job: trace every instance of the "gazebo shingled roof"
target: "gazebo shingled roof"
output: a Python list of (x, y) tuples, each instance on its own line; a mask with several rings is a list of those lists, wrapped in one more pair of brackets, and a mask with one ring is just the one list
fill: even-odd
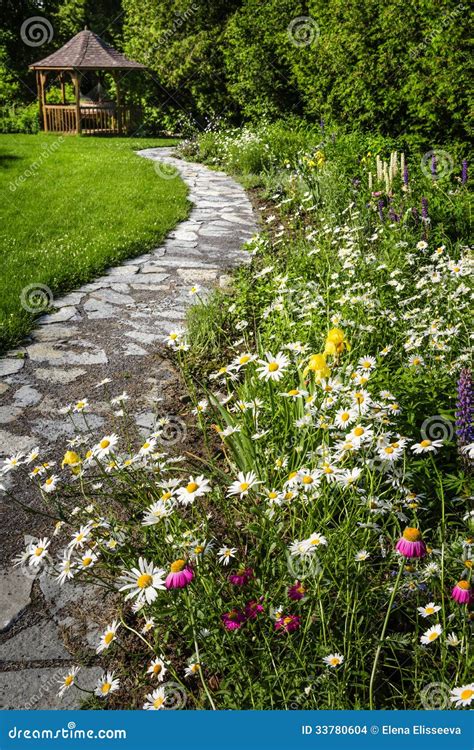
[(37, 70), (45, 69), (54, 70), (63, 70), (71, 68), (78, 70), (108, 70), (145, 69), (144, 65), (127, 59), (124, 55), (116, 50), (105, 42), (97, 35), (87, 28), (77, 34), (58, 50), (45, 58), (30, 65), (30, 68)]

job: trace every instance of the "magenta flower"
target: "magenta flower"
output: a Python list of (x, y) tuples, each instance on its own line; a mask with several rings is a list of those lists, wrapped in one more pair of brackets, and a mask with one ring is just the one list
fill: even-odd
[(225, 628), (228, 630), (236, 630), (240, 629), (245, 622), (247, 618), (245, 614), (241, 611), (235, 608), (221, 615), (221, 619)]
[(396, 545), (396, 550), (406, 557), (411, 558), (415, 557), (420, 558), (426, 554), (426, 546), (423, 541), (419, 529), (408, 527), (404, 531), (402, 536), (398, 541)]
[(288, 597), (293, 600), (297, 601), (303, 599), (306, 593), (306, 590), (303, 584), (298, 580), (292, 585), (288, 589)]
[(453, 589), (451, 595), (454, 600), (460, 604), (469, 604), (473, 596), (472, 588), (470, 582), (465, 580), (461, 580), (456, 583)]
[(289, 633), (293, 632), (299, 629), (301, 622), (301, 618), (297, 615), (283, 615), (277, 619), (275, 623), (275, 629), (280, 632), (283, 631)]
[(180, 588), (184, 588), (191, 582), (194, 577), (193, 569), (188, 565), (187, 565), (185, 560), (179, 559), (171, 564), (169, 573), (165, 581), (165, 585), (167, 589)]
[(229, 580), (233, 585), (238, 586), (243, 586), (247, 584), (249, 580), (250, 580), (254, 577), (254, 573), (251, 567), (250, 568), (242, 569), (233, 574), (229, 575)]
[(264, 611), (263, 606), (258, 602), (254, 600), (250, 600), (245, 606), (245, 614), (247, 618), (251, 620), (256, 619), (258, 615)]

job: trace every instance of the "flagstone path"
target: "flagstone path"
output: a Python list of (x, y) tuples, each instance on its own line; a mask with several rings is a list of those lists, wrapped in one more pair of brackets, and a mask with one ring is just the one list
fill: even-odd
[[(88, 396), (94, 406), (87, 422), (100, 433), (106, 430), (110, 409), (93, 386), (106, 377), (113, 379), (113, 396), (125, 390), (132, 396), (129, 403), (138, 430), (148, 434), (153, 429), (154, 405), (164, 389), (172, 390), (177, 377), (171, 363), (158, 352), (167, 333), (184, 325), (186, 308), (191, 304), (190, 287), (197, 284), (205, 290), (215, 285), (227, 286), (229, 269), (250, 259), (240, 246), (256, 231), (255, 217), (245, 191), (226, 174), (175, 158), (170, 148), (142, 150), (138, 155), (156, 161), (157, 179), (174, 179), (179, 173), (189, 187), (189, 200), (194, 204), (188, 219), (171, 232), (161, 247), (110, 270), (100, 278), (53, 302), (54, 311), (42, 317), (24, 345), (0, 359), (0, 467), (4, 457), (39, 446), (43, 456), (58, 459), (64, 452), (65, 441), (75, 433), (68, 417), (59, 413), (60, 407)], [(71, 690), (60, 703), (56, 696), (58, 680), (72, 662), (66, 639), (82, 637), (92, 655), (99, 628), (89, 624), (85, 632), (77, 633), (71, 610), (91, 613), (89, 591), (70, 586), (59, 587), (47, 574), (36, 576), (11, 568), (11, 557), (22, 550), (26, 536), (42, 533), (39, 517), (24, 514), (0, 493), (0, 708), (68, 708), (77, 706), (77, 697)], [(93, 662), (81, 670), (83, 685), (91, 687), (103, 670)], [(0, 481), (13, 487), (14, 477), (8, 474)], [(27, 485), (21, 499), (30, 502)]]

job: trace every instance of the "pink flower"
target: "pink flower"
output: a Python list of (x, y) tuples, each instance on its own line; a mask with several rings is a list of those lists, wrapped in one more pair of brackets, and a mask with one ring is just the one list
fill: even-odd
[(240, 629), (247, 619), (244, 613), (235, 608), (221, 615), (221, 619), (224, 625), (227, 630), (236, 630)]
[(301, 622), (301, 618), (297, 615), (283, 615), (275, 621), (275, 629), (279, 631), (284, 631), (289, 633), (298, 630), (300, 626)]
[(416, 528), (406, 527), (402, 536), (398, 541), (396, 545), (396, 550), (406, 557), (409, 558), (415, 557), (420, 558), (426, 554), (426, 547), (422, 539), (420, 531)]
[(180, 588), (184, 588), (191, 582), (194, 577), (193, 569), (188, 565), (187, 565), (185, 560), (179, 559), (171, 564), (169, 573), (165, 581), (165, 585), (167, 589)]
[(456, 583), (453, 589), (451, 595), (454, 600), (460, 604), (468, 604), (473, 597), (472, 588), (470, 582), (465, 580), (461, 580)]
[(263, 606), (255, 600), (250, 600), (245, 606), (245, 613), (247, 618), (252, 620), (257, 618), (258, 614), (262, 613), (264, 610)]
[(306, 593), (306, 590), (303, 584), (298, 580), (292, 585), (288, 589), (288, 597), (293, 600), (297, 601), (303, 599)]
[(233, 574), (229, 575), (229, 580), (233, 585), (238, 586), (243, 586), (247, 584), (249, 580), (250, 580), (254, 577), (254, 573), (251, 567), (250, 568), (242, 569)]

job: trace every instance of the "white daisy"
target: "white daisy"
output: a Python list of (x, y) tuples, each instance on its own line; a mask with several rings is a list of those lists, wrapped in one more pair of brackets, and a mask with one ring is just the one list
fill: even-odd
[(77, 675), (80, 670), (80, 666), (73, 666), (67, 673), (64, 677), (59, 680), (60, 688), (57, 695), (61, 698), (68, 689), (75, 683), (75, 679)]
[(341, 654), (337, 653), (333, 653), (323, 658), (323, 662), (328, 666), (332, 668), (336, 668), (342, 664), (344, 660), (344, 658)]
[(118, 437), (115, 433), (110, 435), (105, 435), (92, 449), (93, 453), (96, 457), (100, 459), (110, 454), (114, 449), (118, 441)]
[(411, 449), (415, 454), (421, 454), (431, 452), (437, 452), (437, 450), (443, 446), (443, 440), (432, 440), (425, 438), (421, 442), (412, 444)]
[(28, 552), (30, 557), (29, 561), (29, 565), (35, 567), (39, 565), (41, 561), (45, 559), (48, 554), (48, 548), (50, 544), (50, 539), (49, 541), (46, 537), (39, 540), (35, 543), (30, 544), (28, 548)]
[(158, 682), (162, 682), (167, 671), (167, 669), (165, 665), (162, 657), (158, 658), (153, 659), (149, 665), (147, 670), (147, 674), (151, 674), (152, 678), (157, 678)]
[(440, 624), (436, 624), (427, 630), (420, 638), (420, 642), (424, 645), (428, 645), (438, 639), (442, 632), (442, 628)]
[(231, 559), (235, 558), (237, 552), (237, 548), (231, 548), (224, 546), (219, 549), (217, 553), (219, 562), (225, 566), (229, 565)]
[(145, 710), (160, 710), (165, 708), (166, 695), (165, 692), (165, 687), (161, 686), (153, 691), (153, 692), (146, 695), (146, 701), (142, 708)]
[(418, 607), (417, 610), (422, 617), (425, 618), (437, 613), (441, 608), (439, 605), (435, 605), (432, 601), (423, 607)]
[(149, 605), (156, 599), (158, 590), (165, 590), (165, 581), (166, 571), (160, 568), (155, 567), (154, 563), (140, 557), (138, 563), (138, 568), (132, 568), (131, 571), (125, 571), (120, 581), (122, 584), (118, 591), (127, 591), (126, 600), (135, 597), (141, 602), (145, 600)]
[(290, 363), (288, 358), (281, 352), (274, 356), (270, 353), (266, 351), (265, 355), (266, 359), (259, 360), (260, 367), (257, 369), (260, 379), (267, 381), (271, 380), (274, 381), (279, 381), (285, 373)]
[(201, 475), (196, 477), (190, 476), (188, 482), (185, 486), (178, 489), (176, 494), (179, 501), (184, 505), (188, 505), (194, 502), (195, 499), (211, 491), (211, 487), (209, 485), (209, 480), (205, 479), (203, 475)]
[(97, 646), (96, 652), (98, 654), (107, 649), (115, 639), (117, 630), (118, 630), (120, 624), (117, 620), (113, 620), (111, 624), (106, 627), (105, 631), (101, 634), (98, 647)]
[(229, 487), (227, 491), (227, 496), (239, 495), (241, 498), (248, 494), (249, 491), (261, 483), (254, 472), (242, 473), (244, 472), (239, 472), (236, 479)]
[(50, 493), (54, 492), (56, 488), (60, 478), (56, 475), (52, 475), (47, 478), (43, 484), (41, 485), (41, 489), (46, 493)]
[(451, 700), (455, 705), (456, 708), (464, 707), (469, 706), (474, 699), (474, 682), (469, 684), (465, 685), (452, 689), (451, 694)]
[(115, 673), (112, 671), (103, 674), (99, 679), (95, 690), (95, 694), (100, 697), (107, 697), (110, 693), (115, 692), (119, 689), (120, 685), (119, 679), (115, 678)]

